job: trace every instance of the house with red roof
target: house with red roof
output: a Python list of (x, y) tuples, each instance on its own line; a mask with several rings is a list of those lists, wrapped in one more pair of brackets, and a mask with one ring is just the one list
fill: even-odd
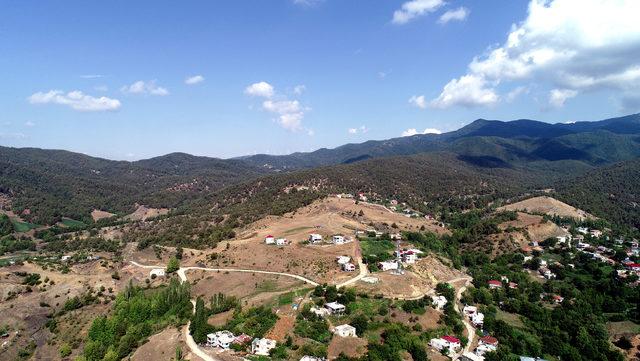
[(489, 288), (492, 289), (501, 288), (502, 286), (502, 282), (497, 280), (489, 280), (487, 283)]
[(440, 338), (435, 338), (430, 340), (430, 346), (437, 350), (437, 351), (441, 351), (447, 349), (451, 353), (457, 350), (461, 347), (461, 343), (459, 339), (455, 337), (447, 335)]
[(265, 244), (275, 244), (275, 240), (274, 236), (271, 235), (267, 235), (265, 238)]

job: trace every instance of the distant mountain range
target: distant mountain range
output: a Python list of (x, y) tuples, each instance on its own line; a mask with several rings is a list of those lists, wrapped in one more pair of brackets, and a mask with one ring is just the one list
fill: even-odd
[[(17, 213), (29, 208), (31, 214), (24, 217), (38, 223), (52, 223), (64, 216), (89, 221), (89, 213), (96, 208), (118, 213), (130, 212), (136, 203), (159, 207), (176, 207), (224, 199), (233, 204), (239, 194), (246, 200), (259, 194), (248, 190), (271, 186), (262, 196), (262, 203), (270, 203), (270, 197), (285, 197), (279, 191), (294, 183), (315, 185), (320, 178), (325, 180), (324, 187), (315, 187), (322, 193), (322, 189), (367, 190), (389, 195), (442, 202), (447, 201), (452, 206), (463, 207), (473, 205), (472, 195), (487, 199), (535, 188), (563, 185), (576, 178), (572, 190), (565, 188), (566, 196), (579, 194), (579, 185), (588, 183), (589, 178), (578, 178), (590, 172), (621, 162), (632, 161), (640, 156), (640, 113), (628, 116), (593, 122), (578, 122), (570, 124), (552, 124), (531, 120), (500, 121), (480, 119), (456, 131), (442, 134), (429, 134), (352, 144), (306, 153), (296, 153), (282, 156), (258, 155), (229, 159), (220, 159), (176, 153), (134, 162), (113, 161), (65, 151), (0, 147), (0, 192), (9, 196)], [(280, 210), (289, 209), (295, 202), (290, 202)], [(637, 184), (637, 177), (624, 179)], [(467, 201), (454, 200), (453, 194)], [(631, 177), (631, 170), (623, 175)]]
[(525, 119), (506, 122), (480, 119), (456, 131), (440, 134), (427, 134), (345, 145), (332, 149), (322, 149), (312, 152), (278, 156), (270, 155), (256, 155), (238, 158), (252, 165), (287, 170), (357, 162), (367, 159), (392, 156), (407, 155), (436, 151), (447, 151), (457, 153), (470, 162), (476, 162), (490, 166), (507, 166), (513, 162), (576, 160), (591, 165), (601, 165), (634, 158), (640, 156), (640, 113), (627, 116), (592, 122), (577, 122), (569, 124), (560, 123), (554, 124)]

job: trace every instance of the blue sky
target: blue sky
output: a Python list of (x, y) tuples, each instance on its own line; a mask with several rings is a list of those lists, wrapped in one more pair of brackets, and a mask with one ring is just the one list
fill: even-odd
[(369, 0), (139, 1), (45, 1), (17, 0), (0, 3), (0, 145), (65, 149), (113, 159), (135, 160), (177, 151), (224, 158), (256, 153), (280, 154), (430, 131), (451, 131), (477, 118), (502, 119), (529, 118), (552, 122), (600, 119), (640, 111), (640, 23), (630, 15), (640, 13), (637, 1), (621, 1), (613, 5), (590, 0), (518, 1)]

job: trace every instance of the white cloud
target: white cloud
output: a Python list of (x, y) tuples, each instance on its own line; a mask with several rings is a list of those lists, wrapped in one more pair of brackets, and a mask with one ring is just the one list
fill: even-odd
[(411, 136), (419, 134), (441, 134), (443, 133), (439, 130), (434, 128), (426, 128), (422, 133), (418, 132), (416, 128), (410, 128), (402, 132), (401, 136)]
[(145, 94), (161, 96), (165, 96), (169, 94), (169, 91), (165, 88), (157, 85), (155, 80), (150, 81), (146, 81), (139, 80), (130, 85), (121, 87), (122, 92), (130, 94)]
[(350, 134), (354, 134), (353, 135), (361, 133), (359, 134), (363, 134), (366, 133), (370, 130), (364, 125), (362, 125), (362, 126), (354, 128), (350, 128), (346, 131)]
[(71, 108), (78, 111), (111, 111), (119, 109), (122, 106), (119, 100), (106, 97), (94, 97), (77, 90), (66, 93), (59, 90), (51, 90), (48, 92), (38, 92), (31, 95), (28, 99), (31, 104), (56, 104), (69, 106)]
[(506, 98), (507, 102), (512, 102), (516, 99), (521, 95), (523, 94), (527, 94), (529, 92), (529, 88), (524, 86), (519, 86), (508, 92)]
[(262, 81), (261, 82), (255, 83), (248, 86), (245, 90), (245, 94), (253, 96), (263, 97), (267, 98), (271, 98), (274, 94), (274, 90), (273, 86), (266, 82)]
[(392, 22), (395, 24), (405, 24), (411, 21), (417, 17), (430, 13), (435, 11), (445, 4), (445, 0), (412, 0), (406, 2), (402, 4), (401, 8), (394, 12)]
[(549, 105), (555, 108), (559, 108), (564, 106), (565, 102), (569, 99), (575, 97), (578, 93), (577, 91), (569, 89), (552, 89), (549, 94)]
[(25, 134), (17, 132), (11, 132), (7, 133), (3, 132), (0, 132), (0, 139), (15, 140), (19, 140), (26, 139), (27, 137)]
[(464, 21), (468, 16), (470, 12), (467, 8), (463, 7), (458, 8), (453, 10), (449, 10), (442, 14), (437, 22), (444, 25), (451, 21)]
[(302, 129), (302, 120), (303, 120), (305, 111), (297, 100), (281, 100), (277, 101), (269, 100), (265, 100), (262, 104), (264, 110), (273, 113), (278, 114), (277, 122), (284, 128), (293, 131), (297, 131)]
[(483, 105), (491, 105), (499, 102), (499, 97), (493, 89), (489, 86), (484, 78), (474, 75), (465, 75), (458, 79), (452, 79), (444, 88), (440, 95), (435, 99), (430, 102), (430, 107), (444, 109), (456, 105), (460, 105), (468, 107)]
[(26, 121), (24, 125), (27, 127), (34, 127), (36, 124), (34, 122), (30, 121)]
[(303, 94), (306, 90), (306, 86), (304, 85), (296, 85), (293, 90), (294, 94), (299, 95)]
[(423, 109), (425, 109), (427, 105), (426, 100), (424, 95), (422, 95), (418, 96), (414, 95), (407, 101), (411, 104), (416, 107)]
[[(527, 19), (513, 26), (504, 43), (470, 62), (467, 74), (457, 80), (461, 82), (464, 77), (473, 77), (487, 95), (493, 93), (497, 101), (496, 86), (506, 82), (532, 82), (548, 84), (550, 89), (563, 89), (581, 92), (608, 89), (626, 94), (640, 92), (640, 21), (636, 18), (640, 10), (640, 1), (634, 0), (604, 1), (600, 0), (530, 0)], [(466, 97), (456, 96), (451, 88), (449, 94), (454, 99), (448, 102), (435, 102), (444, 106), (469, 105)], [(471, 103), (479, 105), (494, 104), (490, 101)]]
[(84, 79), (94, 79), (103, 78), (104, 76), (105, 75), (97, 74), (87, 74), (85, 75), (81, 75), (80, 77)]
[(206, 79), (201, 75), (196, 75), (188, 77), (185, 80), (185, 84), (190, 85), (194, 85), (200, 83), (201, 83)]

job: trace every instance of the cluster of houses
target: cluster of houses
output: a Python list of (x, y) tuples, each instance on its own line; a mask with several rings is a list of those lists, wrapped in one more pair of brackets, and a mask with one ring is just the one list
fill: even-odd
[(395, 255), (404, 263), (408, 264), (412, 264), (416, 262), (418, 259), (420, 254), (424, 254), (423, 253), (422, 251), (418, 249), (412, 248), (413, 249), (395, 251)]
[[(327, 303), (321, 308), (314, 306), (310, 308), (310, 311), (318, 316), (323, 317), (330, 315), (340, 315), (344, 314), (346, 310), (346, 306), (340, 303), (334, 301)], [(334, 334), (340, 337), (357, 337), (356, 330), (353, 326), (347, 324), (344, 324), (333, 327), (331, 330)]]
[[(352, 241), (352, 239), (344, 236), (345, 235), (336, 234), (338, 235), (333, 235), (330, 240), (329, 243), (337, 245), (341, 245)], [(320, 244), (325, 242), (323, 236), (319, 234), (315, 233), (309, 235), (308, 240), (309, 244)]]
[(223, 349), (229, 349), (232, 344), (246, 345), (251, 341), (251, 353), (256, 355), (265, 356), (269, 356), (270, 351), (277, 346), (277, 342), (274, 340), (266, 338), (253, 338), (245, 334), (242, 334), (238, 336), (234, 336), (230, 331), (224, 330), (213, 333), (207, 334), (207, 345), (211, 347), (217, 347)]
[(461, 343), (459, 339), (453, 336), (447, 335), (438, 338), (434, 338), (430, 340), (429, 345), (437, 351), (442, 352), (443, 350), (449, 354), (452, 354), (456, 352), (461, 348)]
[(488, 352), (492, 352), (497, 350), (498, 341), (495, 337), (489, 336), (484, 336), (479, 339), (478, 345), (473, 352), (466, 352), (461, 355), (457, 360), (464, 361), (484, 361), (484, 354)]
[(463, 309), (463, 313), (471, 322), (476, 328), (482, 328), (482, 327), (484, 323), (484, 314), (478, 311), (477, 308), (478, 307), (466, 305)]
[(289, 241), (285, 238), (277, 238), (277, 239), (273, 236), (268, 234), (265, 238), (264, 242), (268, 245), (285, 246), (289, 244)]

